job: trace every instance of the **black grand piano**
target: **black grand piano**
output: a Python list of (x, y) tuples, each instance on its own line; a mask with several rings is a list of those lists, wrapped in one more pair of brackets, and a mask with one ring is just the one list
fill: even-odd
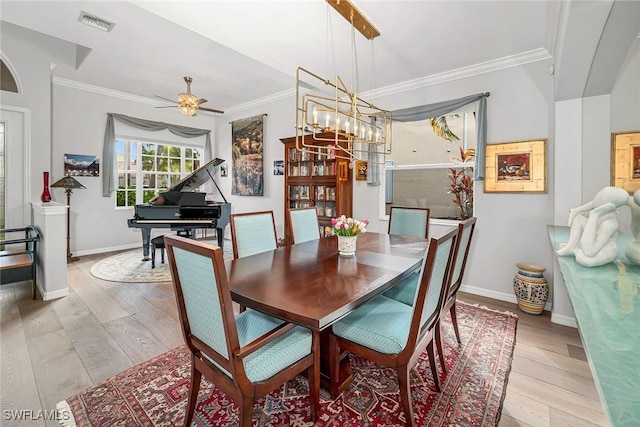
[[(135, 206), (135, 217), (128, 220), (128, 227), (141, 229), (143, 245), (143, 260), (149, 260), (150, 236), (152, 228), (169, 228), (183, 235), (192, 236), (193, 230), (205, 228), (216, 228), (218, 244), (222, 249), (225, 228), (229, 223), (231, 205), (224, 196), (213, 177), (218, 172), (218, 167), (225, 160), (215, 158), (186, 177), (165, 192), (159, 194), (147, 204), (140, 204)], [(195, 191), (210, 179), (214, 184), (225, 202), (209, 202), (205, 200), (206, 193)]]

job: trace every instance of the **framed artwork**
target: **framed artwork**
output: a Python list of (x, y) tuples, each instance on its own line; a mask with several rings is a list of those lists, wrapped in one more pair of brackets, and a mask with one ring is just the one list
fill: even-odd
[(357, 160), (355, 164), (356, 169), (355, 178), (357, 180), (366, 180), (367, 178), (367, 173), (368, 165), (367, 161)]
[(519, 193), (523, 192), (532, 193), (546, 193), (546, 139), (505, 143), (487, 145), (486, 150), (485, 192), (492, 192)]
[(273, 174), (276, 175), (284, 175), (284, 160), (275, 160), (274, 163), (274, 167)]
[(630, 131), (626, 132), (612, 133), (611, 172), (611, 185), (617, 187), (625, 189), (631, 194), (640, 189), (640, 131)]
[(232, 195), (249, 196), (263, 196), (264, 184), (263, 143), (263, 121), (265, 114), (237, 120), (232, 122)]
[(91, 155), (64, 154), (64, 171), (65, 175), (73, 176), (94, 177), (99, 177), (99, 158), (95, 156)]

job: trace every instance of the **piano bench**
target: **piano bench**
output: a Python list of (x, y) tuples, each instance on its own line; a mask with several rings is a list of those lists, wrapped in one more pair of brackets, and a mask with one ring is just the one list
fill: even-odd
[(154, 269), (155, 267), (155, 255), (156, 249), (160, 249), (161, 251), (161, 263), (165, 264), (164, 263), (164, 251), (165, 247), (164, 243), (163, 236), (159, 236), (154, 238), (151, 240), (151, 268)]

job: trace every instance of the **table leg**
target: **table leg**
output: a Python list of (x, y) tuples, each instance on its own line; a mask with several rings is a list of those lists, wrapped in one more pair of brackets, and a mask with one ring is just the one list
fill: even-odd
[(330, 327), (320, 332), (320, 350), (321, 366), (320, 370), (321, 378), (321, 386), (330, 391), (332, 399), (337, 398), (351, 383), (353, 379), (352, 372), (350, 366), (348, 353), (344, 352), (340, 357), (338, 373), (339, 380), (334, 387), (332, 383), (332, 372), (330, 360), (333, 350), (330, 343)]

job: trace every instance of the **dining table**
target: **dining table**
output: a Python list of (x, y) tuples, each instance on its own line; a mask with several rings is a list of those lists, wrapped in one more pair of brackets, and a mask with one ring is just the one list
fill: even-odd
[[(336, 235), (278, 248), (246, 257), (225, 261), (232, 298), (237, 303), (292, 323), (306, 327), (320, 335), (321, 370), (321, 384), (330, 390), (331, 379), (329, 375), (329, 340), (330, 326), (364, 303), (387, 290), (420, 267), (428, 245), (428, 239), (371, 232), (358, 235), (356, 253), (350, 256), (339, 255)], [(352, 379), (348, 358), (343, 358), (341, 362), (339, 394), (348, 386)]]

